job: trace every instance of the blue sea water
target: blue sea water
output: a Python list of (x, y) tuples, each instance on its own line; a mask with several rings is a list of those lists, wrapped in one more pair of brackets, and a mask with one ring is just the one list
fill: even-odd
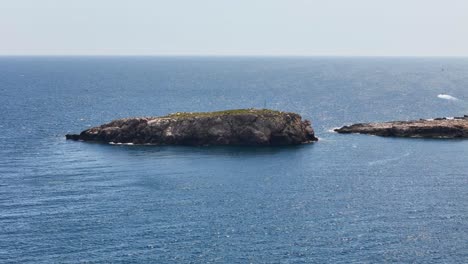
[[(340, 135), (328, 131), (334, 127), (357, 122), (414, 119), (468, 114), (468, 58), (325, 58), (211, 57), (0, 57), (0, 263), (374, 263), (396, 262), (407, 263), (468, 263), (468, 141), (388, 138), (360, 135)], [(156, 116), (178, 111), (208, 111), (249, 107), (268, 108), (297, 112), (312, 122), (320, 141), (314, 144), (281, 148), (119, 146), (66, 141), (64, 136), (118, 118), (132, 116)], [(459, 100), (439, 98), (438, 94), (448, 94)]]

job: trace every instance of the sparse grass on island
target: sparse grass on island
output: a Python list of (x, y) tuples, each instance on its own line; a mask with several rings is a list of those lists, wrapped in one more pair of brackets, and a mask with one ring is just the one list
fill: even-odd
[(268, 109), (258, 109), (251, 108), (247, 109), (236, 109), (219, 111), (209, 112), (180, 112), (172, 113), (162, 117), (163, 118), (180, 118), (201, 117), (212, 117), (216, 116), (235, 115), (247, 114), (266, 115), (275, 115), (285, 113), (280, 111)]

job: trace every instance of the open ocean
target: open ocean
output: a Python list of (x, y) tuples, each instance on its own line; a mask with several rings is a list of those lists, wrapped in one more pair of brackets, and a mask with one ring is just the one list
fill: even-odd
[[(0, 57), (0, 263), (375, 263), (395, 262), (408, 263), (468, 263), (468, 140), (441, 140), (388, 138), (360, 135), (342, 135), (329, 132), (332, 128), (356, 122), (400, 120), (468, 115), (468, 58), (357, 58), (181, 57)], [(294, 111), (311, 120), (320, 141), (314, 144), (291, 147), (188, 147), (122, 146), (66, 141), (64, 135), (119, 118), (134, 116), (156, 116), (179, 111), (208, 111), (252, 107)]]

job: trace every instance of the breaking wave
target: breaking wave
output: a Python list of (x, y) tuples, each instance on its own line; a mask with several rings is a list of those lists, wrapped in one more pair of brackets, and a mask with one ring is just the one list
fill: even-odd
[(439, 94), (437, 97), (441, 99), (448, 100), (456, 101), (461, 100), (453, 96), (446, 94)]

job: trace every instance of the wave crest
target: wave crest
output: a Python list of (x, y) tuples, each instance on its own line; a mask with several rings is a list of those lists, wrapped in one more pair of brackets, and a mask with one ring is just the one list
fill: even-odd
[(446, 94), (439, 94), (437, 97), (441, 99), (447, 100), (458, 101), (459, 99), (453, 96)]

